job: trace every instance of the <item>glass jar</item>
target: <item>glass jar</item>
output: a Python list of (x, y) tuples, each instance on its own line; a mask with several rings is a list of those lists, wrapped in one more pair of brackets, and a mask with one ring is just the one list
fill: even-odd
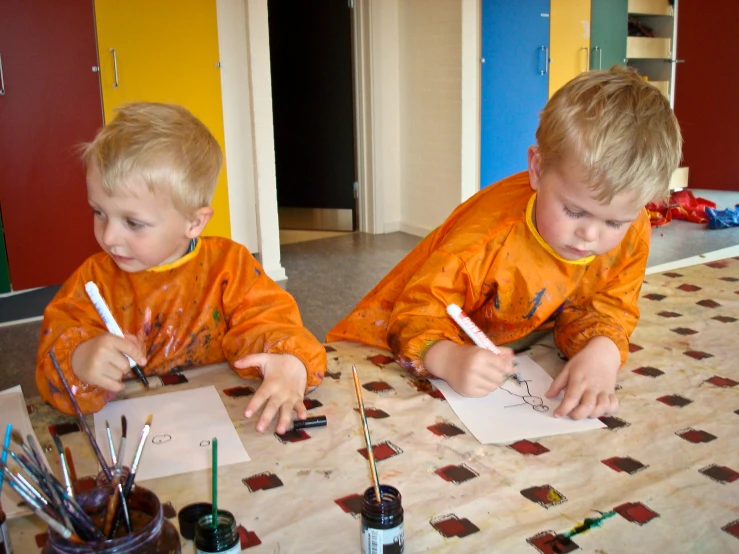
[(7, 554), (12, 554), (13, 552), (7, 527), (6, 515), (2, 508), (2, 504), (0, 502), (0, 553)]
[(216, 518), (216, 525), (213, 524), (213, 514), (207, 514), (202, 516), (196, 524), (194, 540), (197, 554), (239, 554), (241, 551), (240, 539), (236, 522), (234, 517), (230, 512), (223, 510), (218, 510)]
[(404, 550), (404, 514), (402, 506), (402, 498), (400, 493), (396, 488), (386, 485), (379, 485), (381, 501), (378, 502), (374, 487), (368, 487), (363, 496), (361, 515), (361, 534), (362, 554), (372, 554), (393, 553), (402, 554)]
[[(181, 554), (179, 535), (175, 527), (163, 517), (161, 504), (154, 492), (135, 485), (128, 498), (128, 506), (133, 529), (132, 533), (107, 540), (90, 542), (75, 542), (65, 538), (49, 528), (49, 538), (41, 554)], [(110, 493), (110, 487), (98, 487), (78, 493), (75, 499), (100, 529), (103, 523)], [(126, 528), (121, 524), (120, 528)]]

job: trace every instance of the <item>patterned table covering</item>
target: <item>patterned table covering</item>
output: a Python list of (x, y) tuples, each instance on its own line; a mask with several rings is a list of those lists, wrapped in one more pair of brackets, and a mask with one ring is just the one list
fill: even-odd
[[(241, 380), (223, 364), (186, 372), (188, 382), (144, 392), (136, 382), (129, 383), (123, 396), (153, 394), (215, 384), (252, 460), (219, 469), (219, 506), (234, 513), (242, 528), (242, 546), (249, 552), (359, 552), (360, 496), (371, 483), (351, 375), (351, 363), (358, 368), (381, 482), (397, 487), (403, 496), (406, 552), (600, 552), (739, 552), (739, 346), (739, 260), (729, 259), (647, 277), (642, 293), (642, 319), (632, 338), (632, 353), (619, 378), (621, 407), (617, 417), (603, 418), (609, 428), (504, 445), (481, 445), (465, 428), (443, 398), (428, 382), (416, 380), (400, 369), (384, 351), (350, 343), (329, 345), (329, 370), (324, 383), (305, 400), (310, 415), (327, 415), (328, 427), (290, 432), (286, 435), (259, 434), (241, 414), (256, 384)], [(190, 503), (210, 499), (209, 470), (139, 483), (157, 492), (174, 524), (176, 511)], [(16, 519), (9, 524), (16, 551), (38, 553), (45, 529), (34, 517)], [(93, 452), (74, 424), (61, 439), (73, 452), (78, 476), (97, 472)], [(35, 400), (28, 405), (41, 445), (51, 446), (48, 428), (75, 422)], [(549, 338), (527, 352), (552, 375), (564, 364)], [(183, 553), (195, 552), (191, 541), (183, 540)], [(588, 520), (589, 530), (566, 537)], [(58, 472), (58, 460), (47, 454)]]

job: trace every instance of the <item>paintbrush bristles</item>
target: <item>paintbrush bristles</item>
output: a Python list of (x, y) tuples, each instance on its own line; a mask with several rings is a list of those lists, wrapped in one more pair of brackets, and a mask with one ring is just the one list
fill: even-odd
[(122, 433), (122, 437), (125, 438), (127, 437), (127, 420), (125, 415), (121, 415)]
[(381, 496), (375, 460), (372, 448), (370, 435), (365, 413), (361, 389), (360, 383), (357, 372), (356, 367), (352, 365), (353, 378), (360, 414), (362, 424), (368, 453), (368, 458), (377, 502), (381, 504)]
[(152, 422), (153, 418), (153, 414), (149, 414), (146, 419), (145, 424), (146, 425), (150, 426)]

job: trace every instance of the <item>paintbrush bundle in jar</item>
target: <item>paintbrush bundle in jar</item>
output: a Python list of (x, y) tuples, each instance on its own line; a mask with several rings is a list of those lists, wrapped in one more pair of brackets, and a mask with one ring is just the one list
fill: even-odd
[[(161, 505), (155, 494), (141, 487), (134, 487), (134, 480), (153, 415), (149, 415), (141, 432), (131, 467), (125, 477), (122, 466), (127, 432), (125, 418), (122, 419), (122, 437), (117, 451), (109, 440), (111, 451), (111, 482), (107, 485), (76, 493), (71, 470), (72, 466), (69, 449), (65, 450), (58, 435), (51, 435), (61, 462), (63, 484), (49, 470), (31, 434), (24, 440), (20, 433), (12, 433), (14, 448), (4, 449), (18, 468), (14, 472), (6, 462), (0, 462), (0, 471), (8, 483), (34, 512), (49, 526), (49, 538), (44, 553), (113, 553), (136, 552), (157, 554), (161, 552), (180, 552), (178, 535), (175, 529), (163, 519)], [(162, 540), (163, 533), (167, 540)]]

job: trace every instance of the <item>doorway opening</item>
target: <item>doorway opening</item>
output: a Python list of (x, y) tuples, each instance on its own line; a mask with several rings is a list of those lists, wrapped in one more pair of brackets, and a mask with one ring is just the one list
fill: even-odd
[(279, 225), (282, 244), (321, 238), (358, 230), (355, 117), (353, 81), (352, 12), (346, 0), (316, 0), (297, 2), (290, 0), (269, 0), (268, 5), (274, 136)]

